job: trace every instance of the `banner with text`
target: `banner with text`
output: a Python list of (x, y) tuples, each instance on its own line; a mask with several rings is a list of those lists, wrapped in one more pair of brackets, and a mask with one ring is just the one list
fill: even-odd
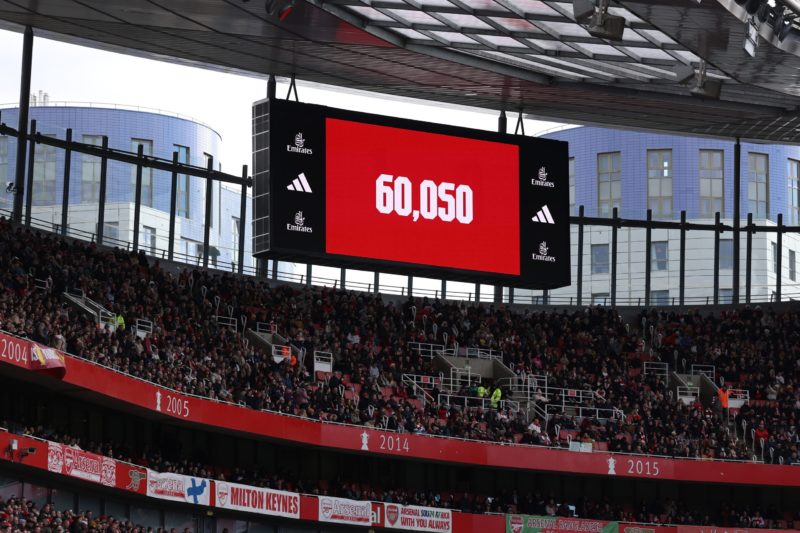
[(215, 506), (220, 508), (296, 519), (300, 518), (300, 495), (296, 493), (270, 489), (253, 487), (234, 483), (215, 481)]
[(30, 363), (31, 369), (46, 373), (58, 379), (62, 379), (66, 371), (64, 355), (55, 349), (31, 342), (31, 354)]
[(384, 511), (385, 527), (410, 531), (417, 531), (443, 533), (449, 533), (453, 530), (452, 523), (452, 511), (448, 509), (444, 509), (415, 506), (405, 506), (397, 504), (384, 504)]
[(172, 473), (160, 473), (147, 469), (147, 496), (167, 500), (191, 503), (198, 505), (210, 505), (211, 484), (210, 480)]
[(613, 522), (573, 518), (553, 517), (522, 515), (506, 515), (506, 533), (559, 533), (572, 532), (595, 533), (619, 533), (619, 523)]
[(318, 497), (319, 512), (319, 521), (368, 526), (372, 525), (372, 506), (370, 501), (357, 501), (348, 499), (322, 496)]
[(80, 449), (48, 441), (48, 470), (52, 472), (70, 476), (111, 487), (116, 487), (116, 463), (114, 459), (87, 452)]

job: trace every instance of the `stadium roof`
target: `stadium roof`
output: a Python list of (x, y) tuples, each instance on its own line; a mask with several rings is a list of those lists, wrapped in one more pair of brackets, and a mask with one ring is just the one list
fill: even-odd
[[(567, 122), (794, 143), (800, 142), (800, 87), (796, 80), (800, 63), (794, 34), (780, 43), (766, 24), (760, 28), (760, 45), (754, 58), (745, 53), (746, 13), (732, 0), (705, 0), (700, 4), (684, 0), (626, 0), (611, 5), (609, 13), (626, 18), (622, 40), (613, 41), (592, 36), (574, 20), (571, 2), (528, 0), (300, 0), (284, 21), (269, 15), (262, 0), (0, 0), (0, 25), (17, 30), (26, 24), (34, 27), (38, 35), (126, 53), (193, 64), (197, 66), (255, 74), (296, 75), (298, 79), (375, 92), (498, 110), (519, 111), (537, 118)], [(701, 59), (708, 63), (708, 79), (723, 81), (719, 100), (691, 95), (687, 86), (678, 83), (673, 69), (681, 64), (697, 66)]]

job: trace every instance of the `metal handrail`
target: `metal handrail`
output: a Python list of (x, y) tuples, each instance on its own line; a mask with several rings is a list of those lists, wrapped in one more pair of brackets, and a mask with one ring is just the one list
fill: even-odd
[(491, 398), (484, 398), (473, 396), (469, 396), (450, 394), (439, 394), (439, 404), (445, 406), (458, 406), (466, 408), (478, 408), (486, 410), (508, 409), (514, 412), (520, 411), (520, 406), (519, 402), (512, 400), (496, 400), (497, 406), (492, 406), (492, 402)]

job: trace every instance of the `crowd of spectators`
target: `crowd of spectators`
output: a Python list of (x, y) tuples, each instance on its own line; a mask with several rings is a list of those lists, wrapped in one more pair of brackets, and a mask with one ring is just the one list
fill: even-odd
[[(800, 512), (793, 514), (779, 511), (774, 504), (765, 509), (752, 506), (737, 506), (725, 502), (712, 511), (704, 504), (696, 501), (694, 508), (689, 502), (667, 498), (621, 505), (608, 500), (600, 501), (584, 498), (569, 502), (543, 490), (529, 491), (523, 495), (515, 490), (504, 490), (491, 494), (466, 490), (458, 490), (443, 492), (432, 490), (411, 490), (399, 487), (376, 486), (362, 481), (340, 477), (332, 480), (300, 479), (286, 472), (215, 467), (180, 457), (168, 457), (160, 450), (134, 450), (122, 443), (86, 443), (62, 431), (40, 426), (26, 426), (4, 420), (1, 425), (21, 434), (58, 442), (146, 467), (159, 472), (168, 472), (315, 495), (443, 508), (472, 513), (519, 513), (543, 516), (576, 517), (601, 520), (655, 524), (688, 525), (707, 525), (750, 528), (792, 528), (794, 523), (800, 524)], [(121, 531), (130, 531), (131, 524), (117, 523)], [(84, 513), (75, 519), (93, 519)]]
[[(559, 312), (423, 300), (387, 303), (378, 295), (314, 287), (269, 286), (265, 280), (196, 269), (175, 270), (145, 256), (29, 230), (0, 219), (0, 328), (147, 380), (188, 393), (297, 416), (435, 435), (565, 447), (568, 439), (599, 444), (608, 450), (680, 457), (751, 459), (765, 437), (765, 461), (796, 463), (798, 389), (795, 385), (799, 348), (796, 313), (721, 316), (647, 314), (645, 326), (627, 324), (616, 310), (598, 307)], [(560, 413), (556, 410), (532, 420), (508, 407), (463, 409), (438, 405), (439, 388), (433, 388), (429, 402), (403, 384), (402, 374), (437, 375), (429, 359), (410, 347), (413, 342), (494, 349), (516, 375), (546, 375), (548, 392), (537, 395), (540, 411), (559, 403), (570, 389), (589, 393), (577, 412)], [(648, 359), (713, 363), (730, 383), (741, 383), (762, 400), (734, 413), (734, 423), (714, 404), (683, 404), (658, 376), (641, 372)], [(335, 372), (322, 379), (311, 370), (311, 356), (301, 365), (277, 359), (241, 333), (258, 322), (270, 324), (300, 350), (310, 354), (316, 350), (335, 353)], [(120, 316), (114, 325), (98, 325), (93, 317), (64, 302), (63, 292), (81, 293)], [(138, 318), (153, 323), (153, 331), (142, 337), (132, 332)], [(237, 331), (217, 319), (218, 315), (235, 320)]]
[[(167, 533), (166, 529), (149, 527), (135, 524), (128, 520), (117, 519), (112, 516), (96, 516), (90, 511), (57, 510), (53, 504), (49, 503), (39, 507), (33, 501), (23, 498), (8, 498), (5, 502), (0, 497), (0, 533), (19, 533), (23, 532), (46, 533)], [(177, 533), (173, 528), (169, 533)]]
[(800, 404), (800, 312), (793, 310), (765, 310), (758, 306), (747, 306), (717, 313), (652, 311), (642, 315), (646, 325), (654, 327), (655, 349), (660, 358), (680, 369), (689, 368), (694, 364), (714, 365), (714, 378), (718, 386), (749, 393), (749, 401), (739, 408), (718, 411), (721, 425), (740, 435), (738, 452), (742, 457), (755, 456), (768, 462), (788, 464), (800, 464), (798, 457)]

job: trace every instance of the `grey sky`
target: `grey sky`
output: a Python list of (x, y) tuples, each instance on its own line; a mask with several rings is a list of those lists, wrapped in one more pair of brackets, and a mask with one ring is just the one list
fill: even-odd
[[(266, 80), (172, 64), (68, 44), (36, 37), (34, 41), (33, 67), (31, 88), (34, 93), (40, 90), (49, 93), (51, 101), (112, 103), (147, 107), (187, 115), (211, 126), (222, 135), (221, 161), (224, 170), (234, 171), (251, 162), (251, 103), (266, 96)], [(299, 96), (301, 101), (343, 108), (490, 130), (496, 128), (497, 120), (495, 113), (423, 103), (307, 85), (299, 84)], [(20, 33), (0, 31), (0, 104), (18, 103), (22, 37)], [(556, 125), (547, 122), (526, 121), (526, 131), (529, 135)], [(286, 85), (279, 79), (278, 96), (285, 97), (287, 90)], [(517, 116), (509, 115), (509, 123), (513, 126)]]

